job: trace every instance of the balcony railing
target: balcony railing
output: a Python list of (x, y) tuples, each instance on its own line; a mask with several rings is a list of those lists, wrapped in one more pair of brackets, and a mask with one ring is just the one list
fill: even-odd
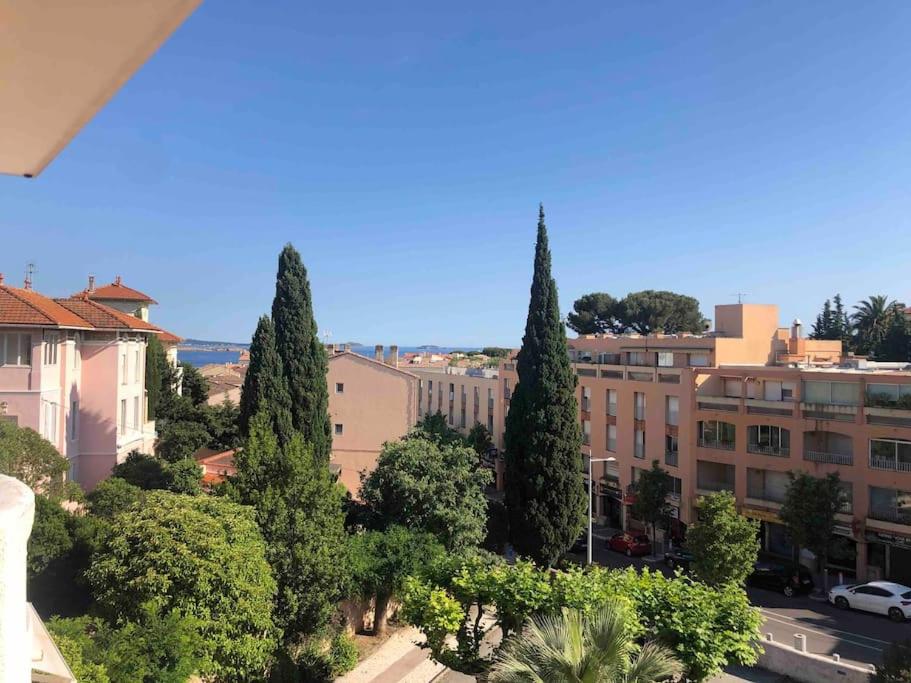
[(735, 442), (722, 441), (708, 440), (701, 438), (697, 440), (698, 446), (705, 448), (732, 451), (735, 449)]
[(868, 516), (872, 519), (877, 520), (900, 524), (911, 525), (911, 510), (903, 509), (880, 510), (871, 509)]
[(665, 451), (665, 464), (672, 466), (678, 466), (679, 451)]
[(804, 460), (821, 463), (840, 465), (853, 465), (853, 455), (807, 450), (804, 453)]
[(697, 481), (697, 489), (704, 491), (716, 492), (721, 491), (734, 491), (734, 482), (718, 481)]
[(752, 453), (778, 457), (790, 457), (790, 449), (786, 447), (767, 446), (756, 443), (748, 443), (747, 448), (748, 452)]
[(895, 457), (887, 457), (871, 455), (869, 465), (871, 469), (905, 472), (911, 472), (911, 462), (900, 460)]

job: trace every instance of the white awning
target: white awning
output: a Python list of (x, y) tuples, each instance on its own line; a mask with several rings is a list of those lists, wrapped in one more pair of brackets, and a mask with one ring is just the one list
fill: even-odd
[(202, 0), (3, 0), (0, 4), (0, 173), (31, 177), (40, 173), (114, 94), (130, 78), (197, 7)]

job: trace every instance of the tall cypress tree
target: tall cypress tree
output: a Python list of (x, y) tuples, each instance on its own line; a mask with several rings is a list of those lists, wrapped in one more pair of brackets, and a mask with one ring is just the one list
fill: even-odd
[(290, 399), (292, 425), (312, 447), (316, 461), (328, 461), (331, 449), (331, 438), (328, 408), (328, 392), (327, 383), (328, 359), (325, 349), (318, 339), (307, 272), (298, 253), (291, 244), (286, 244), (279, 257), (276, 290), (272, 308), (272, 318), (275, 328), (276, 345), (282, 364)]
[(250, 362), (243, 383), (239, 409), (239, 426), (243, 435), (248, 436), (251, 422), (254, 416), (261, 412), (267, 415), (273, 430), (280, 443), (287, 444), (293, 434), (290, 409), (290, 399), (283, 372), (282, 360), (276, 349), (275, 329), (270, 318), (263, 315), (259, 320), (250, 348)]
[(563, 322), (560, 317), (556, 284), (551, 275), (551, 259), (542, 205), (539, 217), (531, 294), (523, 343), (517, 359), (518, 382), (512, 396), (506, 423), (506, 502), (509, 515), (511, 540), (517, 551), (549, 566), (562, 556), (578, 536), (584, 523), (585, 489), (582, 474), (581, 434), (575, 390), (577, 379), (570, 365)]

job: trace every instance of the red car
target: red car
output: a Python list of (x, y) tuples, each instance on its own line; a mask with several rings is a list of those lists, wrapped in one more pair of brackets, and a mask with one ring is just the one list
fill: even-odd
[(625, 553), (628, 557), (635, 556), (642, 556), (650, 554), (652, 549), (650, 540), (648, 536), (643, 534), (634, 535), (620, 532), (614, 535), (607, 541), (606, 546), (613, 551)]

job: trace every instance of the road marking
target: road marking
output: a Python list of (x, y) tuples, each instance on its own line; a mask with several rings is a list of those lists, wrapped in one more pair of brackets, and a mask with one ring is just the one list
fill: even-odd
[[(892, 644), (890, 641), (885, 641), (860, 634), (832, 628), (828, 630), (835, 633), (843, 633), (847, 635), (868, 640), (886, 645)], [(759, 608), (764, 612), (775, 615), (777, 617), (790, 620), (801, 624), (805, 623), (800, 618), (792, 617), (776, 612), (768, 608)]]
[[(836, 641), (840, 641), (850, 643), (856, 646), (872, 650), (879, 652), (883, 652), (883, 648), (877, 647), (860, 642), (851, 638), (836, 636), (832, 634), (806, 627), (803, 623), (798, 620), (782, 615), (776, 615), (792, 621), (784, 621), (769, 615), (766, 610), (760, 610), (765, 614), (766, 619), (790, 626), (799, 626), (802, 630), (822, 636)], [(888, 642), (849, 632), (832, 629), (833, 632), (848, 634), (852, 636), (887, 645), (890, 644)]]

